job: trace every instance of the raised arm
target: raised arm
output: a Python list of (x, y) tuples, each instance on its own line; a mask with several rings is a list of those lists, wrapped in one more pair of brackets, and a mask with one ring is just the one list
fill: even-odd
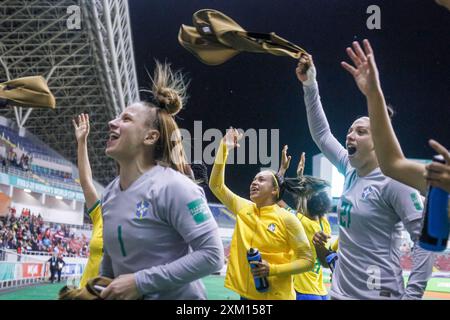
[(347, 53), (353, 63), (353, 66), (345, 62), (341, 63), (344, 68), (353, 76), (358, 87), (365, 96), (367, 100), (368, 110), (372, 135), (380, 168), (385, 175), (419, 190), (422, 194), (426, 194), (426, 182), (424, 178), (425, 170), (425, 166), (405, 158), (391, 123), (386, 104), (379, 80), (379, 75), (374, 56), (373, 51), (368, 40), (363, 40), (364, 52), (358, 42), (353, 42), (353, 48), (347, 48)]
[(303, 85), (304, 95), (304, 99), (306, 107), (308, 123), (312, 138), (318, 147), (328, 160), (343, 174), (345, 174), (348, 163), (348, 154), (346, 150), (331, 133), (330, 127), (322, 106), (319, 91), (318, 84), (316, 80), (316, 70), (312, 60), (312, 56), (302, 55), (299, 61), (296, 71), (297, 78)]
[(297, 167), (297, 171), (296, 172), (298, 177), (299, 177), (303, 176), (305, 167), (305, 163), (306, 159), (305, 156), (305, 152), (302, 152), (299, 163)]
[(286, 145), (285, 145), (282, 150), (281, 159), (281, 164), (277, 174), (279, 174), (284, 177), (284, 176), (288, 169), (290, 165), (291, 158), (292, 157), (287, 155), (288, 146)]
[(90, 129), (89, 118), (89, 114), (82, 114), (78, 116), (78, 121), (73, 120), (73, 124), (75, 129), (75, 134), (78, 144), (77, 151), (78, 171), (79, 169), (80, 182), (84, 195), (86, 203), (87, 208), (89, 209), (93, 208), (96, 203), (100, 199), (94, 186), (93, 182), (92, 173), (89, 160), (87, 146), (87, 139)]
[(223, 204), (234, 214), (237, 215), (241, 208), (251, 202), (238, 196), (231, 191), (225, 184), (225, 167), (229, 151), (234, 148), (239, 146), (238, 141), (244, 136), (236, 130), (231, 128), (227, 132), (224, 138), (222, 139), (212, 170), (209, 183), (209, 187), (213, 193), (219, 200)]
[[(284, 177), (290, 165), (291, 160), (292, 158), (291, 156), (287, 154), (288, 147), (289, 146), (285, 145), (282, 150), (281, 159), (281, 163), (280, 167), (278, 171), (278, 174)], [(305, 153), (304, 151), (301, 155), (299, 163), (297, 167), (297, 176), (299, 177), (303, 175), (305, 163)], [(284, 209), (285, 209), (290, 212), (296, 214), (296, 210), (290, 207), (289, 206), (284, 200), (280, 199), (277, 203), (278, 205)]]

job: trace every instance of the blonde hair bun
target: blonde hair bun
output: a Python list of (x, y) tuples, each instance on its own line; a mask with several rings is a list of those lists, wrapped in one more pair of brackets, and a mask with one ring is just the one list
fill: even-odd
[(164, 108), (169, 114), (174, 115), (175, 115), (180, 112), (183, 106), (183, 103), (181, 98), (176, 91), (170, 88), (162, 88), (158, 90), (160, 91), (155, 92), (154, 98), (155, 98), (158, 103), (160, 107)]
[(150, 77), (152, 84), (152, 89), (150, 90), (158, 106), (165, 109), (170, 115), (174, 116), (181, 111), (187, 101), (187, 91), (188, 83), (186, 83), (184, 75), (179, 70), (174, 72), (171, 68), (169, 63), (165, 62), (163, 64), (156, 60), (156, 64), (153, 77)]

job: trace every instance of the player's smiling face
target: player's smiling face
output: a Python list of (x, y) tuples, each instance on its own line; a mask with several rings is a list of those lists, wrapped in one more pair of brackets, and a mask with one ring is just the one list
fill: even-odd
[(346, 146), (348, 153), (350, 163), (354, 168), (359, 169), (363, 167), (370, 161), (374, 161), (376, 158), (374, 147), (370, 129), (370, 121), (368, 117), (361, 117), (355, 121), (349, 129), (347, 134), (346, 141)]
[(250, 186), (250, 198), (252, 202), (259, 203), (265, 201), (266, 199), (275, 198), (277, 191), (275, 186), (274, 188), (273, 175), (268, 171), (262, 171), (255, 176)]
[(144, 142), (148, 129), (146, 121), (149, 115), (149, 108), (140, 103), (136, 103), (129, 106), (123, 111), (119, 117), (109, 122), (109, 138), (107, 142), (106, 154), (116, 160), (133, 158), (137, 154), (145, 148)]

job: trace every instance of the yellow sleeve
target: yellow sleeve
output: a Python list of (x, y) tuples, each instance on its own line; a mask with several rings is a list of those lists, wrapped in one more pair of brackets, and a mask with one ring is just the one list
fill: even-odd
[(251, 204), (251, 202), (234, 194), (225, 184), (224, 180), (225, 170), (225, 166), (227, 159), (228, 155), (228, 151), (225, 144), (221, 141), (216, 157), (211, 174), (210, 179), (209, 186), (211, 190), (214, 194), (220, 201), (223, 204), (235, 215), (245, 206)]
[(284, 264), (274, 264), (270, 265), (270, 276), (277, 275), (296, 274), (309, 271), (313, 269), (314, 263), (313, 254), (304, 229), (297, 217), (291, 214), (284, 215), (284, 220), (288, 238), (288, 243), (294, 254), (294, 258), (291, 262)]
[(338, 242), (339, 238), (337, 238), (331, 246), (331, 248), (330, 246), (331, 250), (337, 252), (338, 250)]
[(99, 199), (93, 206), (93, 207), (88, 210), (88, 213), (90, 217), (93, 224), (93, 229), (95, 229), (101, 222), (102, 224), (102, 213), (100, 205), (101, 205), (101, 201)]
[[(321, 218), (321, 219), (323, 227), (323, 231), (327, 234), (331, 236), (332, 230), (331, 231), (331, 226), (326, 216), (325, 216)], [(336, 252), (338, 249), (338, 238), (336, 238), (336, 239), (328, 248), (331, 250)]]
[(90, 254), (86, 265), (80, 281), (80, 288), (85, 287), (88, 281), (93, 278), (99, 275), (101, 260), (102, 262), (103, 238), (102, 232), (103, 228), (103, 224), (101, 202), (97, 201), (92, 208), (88, 210), (89, 215), (93, 224), (93, 228), (89, 246)]

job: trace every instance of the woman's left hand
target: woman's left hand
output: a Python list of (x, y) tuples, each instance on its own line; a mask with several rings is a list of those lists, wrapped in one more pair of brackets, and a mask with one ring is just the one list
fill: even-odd
[(252, 264), (257, 266), (255, 268), (254, 266), (251, 270), (254, 277), (260, 278), (269, 276), (270, 271), (270, 267), (267, 261), (263, 260), (261, 262), (255, 261), (249, 262)]
[(135, 300), (140, 298), (141, 296), (136, 286), (135, 275), (133, 274), (126, 274), (120, 276), (112, 281), (101, 293), (101, 297), (106, 300)]
[(434, 140), (430, 140), (429, 143), (432, 148), (438, 153), (442, 155), (446, 163), (444, 164), (433, 162), (425, 166), (426, 170), (425, 177), (428, 183), (429, 183), (434, 187), (438, 187), (450, 193), (450, 153), (445, 147)]
[(363, 50), (358, 42), (353, 42), (353, 49), (349, 47), (346, 50), (347, 54), (353, 62), (353, 66), (345, 62), (341, 62), (342, 67), (348, 71), (353, 76), (356, 83), (361, 92), (367, 97), (368, 96), (379, 91), (380, 89), (379, 75), (375, 60), (374, 54), (369, 42), (366, 38), (363, 42), (364, 50)]
[(279, 169), (278, 173), (282, 176), (284, 176), (290, 165), (291, 160), (291, 156), (288, 156), (287, 153), (288, 147), (289, 146), (285, 145), (282, 150), (281, 161), (280, 169)]

